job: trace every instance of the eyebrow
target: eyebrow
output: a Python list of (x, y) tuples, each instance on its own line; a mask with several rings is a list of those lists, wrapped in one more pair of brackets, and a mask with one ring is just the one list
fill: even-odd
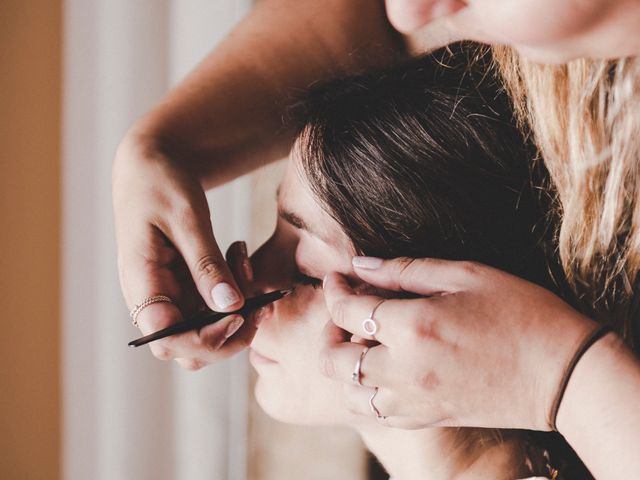
[[(321, 235), (317, 233), (299, 216), (295, 213), (282, 207), (279, 203), (278, 206), (278, 216), (296, 228), (301, 229), (306, 231), (312, 235), (326, 242)], [(276, 200), (280, 199), (279, 198), (280, 192), (280, 187), (278, 187), (276, 191)]]
[(279, 208), (278, 211), (279, 216), (296, 228), (306, 230), (310, 233), (314, 234), (313, 233), (307, 224), (299, 216), (294, 213), (290, 211)]

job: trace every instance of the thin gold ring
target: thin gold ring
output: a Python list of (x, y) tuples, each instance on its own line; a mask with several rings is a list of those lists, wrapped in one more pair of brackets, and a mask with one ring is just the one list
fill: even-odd
[(132, 319), (132, 322), (134, 326), (138, 327), (137, 318), (142, 311), (147, 307), (152, 304), (162, 302), (170, 303), (174, 303), (172, 299), (165, 295), (156, 295), (145, 298), (140, 304), (135, 305), (135, 307), (131, 310), (129, 314)]

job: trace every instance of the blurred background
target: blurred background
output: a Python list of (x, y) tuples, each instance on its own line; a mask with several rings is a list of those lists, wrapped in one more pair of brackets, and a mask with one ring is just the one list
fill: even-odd
[[(118, 286), (111, 205), (110, 172), (115, 149), (127, 128), (214, 47), (251, 8), (252, 0), (0, 0), (0, 48), (2, 63), (0, 78), (0, 141), (2, 145), (0, 267), (0, 303), (3, 329), (0, 368), (0, 478), (9, 480), (248, 479), (365, 479), (365, 451), (353, 433), (337, 429), (310, 429), (282, 425), (265, 417), (252, 399), (252, 374), (244, 354), (194, 374), (153, 358), (147, 350), (130, 350), (125, 344), (139, 332), (131, 326)], [(216, 235), (223, 249), (236, 239), (246, 239), (253, 250), (271, 233), (276, 217), (272, 198), (282, 166), (276, 164), (210, 193)]]

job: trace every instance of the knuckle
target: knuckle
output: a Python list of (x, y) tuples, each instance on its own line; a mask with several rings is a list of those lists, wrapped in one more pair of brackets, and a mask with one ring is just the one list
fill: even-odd
[(203, 362), (199, 360), (194, 358), (195, 359), (186, 359), (182, 364), (184, 368), (190, 371), (197, 371), (201, 369), (204, 365), (204, 363)]
[(398, 259), (399, 265), (399, 269), (400, 275), (410, 275), (417, 264), (418, 260), (419, 259), (406, 257), (402, 257)]
[(463, 273), (467, 276), (475, 276), (479, 275), (482, 271), (482, 266), (479, 262), (473, 261), (462, 261), (459, 265)]
[(222, 332), (219, 332), (219, 334), (215, 335), (211, 333), (204, 335), (200, 333), (200, 342), (205, 351), (210, 354), (217, 353), (226, 340)]
[(343, 298), (334, 303), (332, 310), (332, 319), (335, 324), (339, 326), (344, 326), (346, 322), (346, 318), (348, 309), (347, 299)]
[(438, 342), (442, 340), (440, 333), (440, 322), (436, 318), (424, 315), (414, 320), (413, 333), (420, 341), (434, 342)]
[(403, 317), (401, 325), (404, 327), (403, 329), (407, 335), (416, 338), (420, 338), (420, 333), (426, 328), (425, 323), (429, 323), (428, 317), (423, 310), (422, 305), (412, 304), (406, 304), (406, 316)]
[(220, 272), (224, 270), (225, 264), (223, 260), (213, 255), (208, 254), (203, 256), (198, 259), (194, 266), (195, 277), (198, 279), (216, 277), (220, 276)]
[(170, 349), (164, 346), (158, 345), (153, 345), (149, 348), (151, 348), (152, 353), (157, 359), (165, 361), (173, 359), (173, 354)]
[(428, 370), (425, 372), (418, 372), (414, 377), (414, 382), (418, 389), (422, 391), (432, 391), (436, 389), (441, 383), (440, 379), (437, 374), (434, 370)]
[(420, 338), (420, 333), (424, 327), (424, 323), (425, 319), (415, 315), (409, 315), (404, 321), (406, 329), (410, 335), (416, 338)]
[(331, 378), (335, 378), (336, 374), (336, 368), (335, 363), (332, 357), (325, 353), (319, 356), (319, 369), (322, 374), (327, 377)]

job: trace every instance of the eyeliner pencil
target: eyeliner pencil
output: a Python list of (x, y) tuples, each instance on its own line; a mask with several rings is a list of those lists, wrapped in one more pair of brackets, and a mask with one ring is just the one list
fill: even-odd
[(230, 315), (237, 314), (244, 315), (253, 310), (258, 309), (282, 298), (290, 294), (294, 289), (288, 289), (270, 292), (246, 300), (244, 306), (238, 310), (224, 313), (211, 311), (201, 313), (190, 319), (175, 324), (132, 341), (127, 344), (132, 347), (138, 347), (159, 339), (193, 330), (200, 329), (207, 325), (215, 323)]

